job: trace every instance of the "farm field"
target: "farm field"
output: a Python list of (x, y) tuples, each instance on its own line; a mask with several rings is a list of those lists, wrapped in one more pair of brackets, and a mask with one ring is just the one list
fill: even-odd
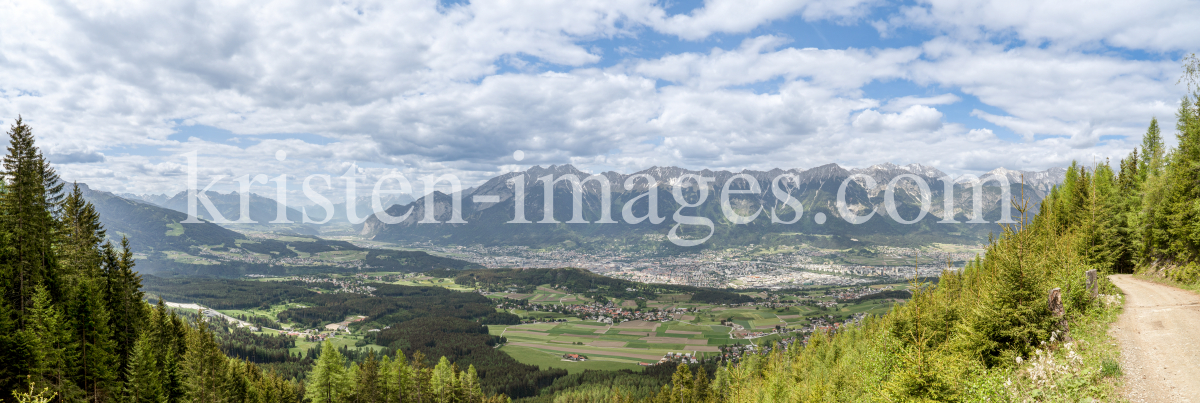
[[(695, 325), (676, 321), (662, 322), (631, 321), (611, 326), (595, 322), (572, 321), (561, 323), (542, 323), (504, 326), (496, 325), (488, 327), (491, 334), (504, 336), (509, 343), (500, 349), (524, 363), (546, 367), (561, 368), (574, 372), (590, 369), (636, 369), (639, 363), (655, 363), (666, 353), (695, 353), (700, 356), (717, 353), (719, 345), (739, 343), (748, 344), (750, 340), (733, 340), (729, 338), (730, 327), (715, 325)], [(589, 361), (579, 362), (562, 361), (560, 356), (570, 352), (589, 356)]]
[(529, 347), (519, 346), (510, 344), (500, 348), (501, 351), (511, 356), (520, 362), (525, 364), (536, 365), (543, 369), (552, 368), (559, 368), (564, 369), (573, 374), (582, 372), (586, 370), (604, 370), (639, 369), (638, 360), (621, 357), (613, 357), (594, 354), (587, 354), (589, 358), (587, 361), (579, 362), (566, 361), (561, 358), (562, 352), (552, 351)]

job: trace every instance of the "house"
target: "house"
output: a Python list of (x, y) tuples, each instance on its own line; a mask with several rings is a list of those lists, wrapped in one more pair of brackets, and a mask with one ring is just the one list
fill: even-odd
[(575, 361), (577, 362), (582, 361), (587, 361), (588, 358), (586, 356), (578, 354), (565, 354), (562, 356), (564, 360)]

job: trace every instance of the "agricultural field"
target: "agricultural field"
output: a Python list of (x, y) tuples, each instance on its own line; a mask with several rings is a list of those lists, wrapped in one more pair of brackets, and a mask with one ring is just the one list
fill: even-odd
[[(495, 325), (488, 327), (491, 334), (505, 337), (509, 342), (500, 349), (522, 363), (544, 367), (563, 368), (573, 373), (589, 370), (637, 369), (640, 363), (655, 363), (666, 353), (694, 353), (700, 356), (716, 354), (720, 345), (736, 343), (729, 336), (730, 328), (718, 325), (712, 326), (694, 325), (676, 321), (664, 322), (631, 321), (614, 325), (575, 320), (562, 323), (543, 323), (503, 326)], [(585, 354), (589, 361), (577, 362), (562, 360), (562, 354)], [(746, 345), (749, 340), (736, 341)]]
[[(274, 321), (278, 321), (277, 314), (285, 310), (292, 308), (301, 308), (308, 307), (308, 304), (296, 303), (273, 304), (268, 308), (231, 309), (219, 310), (218, 311), (228, 316), (237, 317), (244, 315), (248, 317), (257, 316), (268, 318)], [(295, 325), (291, 323), (280, 322), (281, 325), (286, 326)]]
[[(454, 283), (453, 279), (422, 276), (403, 278), (398, 281), (390, 282), (393, 284), (408, 286), (428, 286), (439, 287), (459, 291), (474, 291), (471, 287), (462, 286)], [(376, 275), (403, 274), (390, 272), (384, 273), (371, 273), (371, 275)]]
[[(503, 310), (524, 320), (540, 322), (515, 325), (489, 325), (490, 334), (505, 337), (509, 342), (499, 350), (521, 362), (546, 368), (562, 368), (574, 373), (587, 370), (638, 369), (640, 363), (655, 363), (666, 353), (716, 354), (720, 345), (759, 344), (789, 336), (772, 333), (777, 326), (792, 329), (807, 329), (814, 325), (824, 326), (844, 321), (860, 313), (871, 315), (884, 314), (891, 310), (895, 299), (868, 299), (854, 303), (838, 302), (833, 295), (855, 287), (822, 287), (781, 292), (745, 291), (741, 294), (763, 301), (756, 304), (729, 306), (692, 302), (690, 293), (661, 294), (655, 299), (609, 299), (613, 305), (628, 311), (643, 309), (673, 312), (667, 322), (637, 320), (610, 325), (594, 321), (583, 321), (572, 313), (548, 311), (546, 308), (594, 303), (582, 295), (543, 285), (525, 288), (524, 293), (498, 292), (485, 295), (498, 303), (504, 299), (525, 300), (529, 306), (508, 306)], [(388, 283), (411, 286), (430, 286), (465, 292), (476, 292), (474, 288), (454, 283), (453, 279), (391, 272), (367, 272), (358, 276), (334, 275), (338, 279), (376, 282), (386, 277)], [(298, 305), (274, 305), (266, 309), (223, 310), (229, 316), (256, 315), (274, 319), (279, 312)], [(361, 333), (337, 334), (335, 342), (353, 346)], [(905, 289), (905, 284), (882, 284), (869, 287), (882, 291)], [(588, 355), (588, 361), (567, 361), (561, 355), (570, 353)], [(296, 350), (305, 351), (311, 347), (308, 342), (298, 341)], [(741, 326), (739, 330), (721, 324), (726, 320)]]

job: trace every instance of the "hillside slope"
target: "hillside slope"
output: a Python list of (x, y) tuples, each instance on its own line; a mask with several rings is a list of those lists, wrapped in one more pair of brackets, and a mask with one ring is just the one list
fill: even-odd
[(94, 205), (110, 237), (117, 238), (124, 236), (130, 238), (134, 252), (144, 253), (173, 250), (186, 250), (192, 247), (207, 245), (234, 244), (236, 240), (246, 238), (241, 234), (209, 222), (193, 223), (183, 223), (187, 218), (186, 214), (152, 204), (125, 199), (108, 192), (90, 189), (86, 184), (79, 184), (85, 199)]

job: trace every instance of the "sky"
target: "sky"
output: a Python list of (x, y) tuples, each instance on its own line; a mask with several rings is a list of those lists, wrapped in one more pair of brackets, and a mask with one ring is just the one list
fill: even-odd
[[(469, 187), (507, 171), (567, 163), (587, 172), (634, 172), (655, 166), (739, 170), (804, 169), (835, 162), (845, 167), (918, 163), (954, 174), (980, 173), (997, 168), (1037, 170), (1125, 157), (1139, 142), (1153, 116), (1173, 141), (1175, 111), (1187, 87), (1179, 82), (1182, 58), (1200, 48), (1200, 3), (1190, 0), (1133, 1), (937, 0), (895, 3), (869, 0), (727, 1), (574, 0), (434, 1), (44, 1), (0, 0), (0, 119), (6, 130), (20, 115), (33, 129), (39, 145), (64, 178), (114, 192), (175, 194), (187, 187), (187, 153), (195, 152), (201, 187), (215, 175), (229, 175), (213, 189), (233, 190), (240, 175), (288, 175), (293, 184), (308, 174), (340, 175), (352, 168), (368, 178), (399, 172), (415, 182), (424, 175), (456, 174)], [(253, 191), (273, 195), (273, 185), (254, 184)]]

